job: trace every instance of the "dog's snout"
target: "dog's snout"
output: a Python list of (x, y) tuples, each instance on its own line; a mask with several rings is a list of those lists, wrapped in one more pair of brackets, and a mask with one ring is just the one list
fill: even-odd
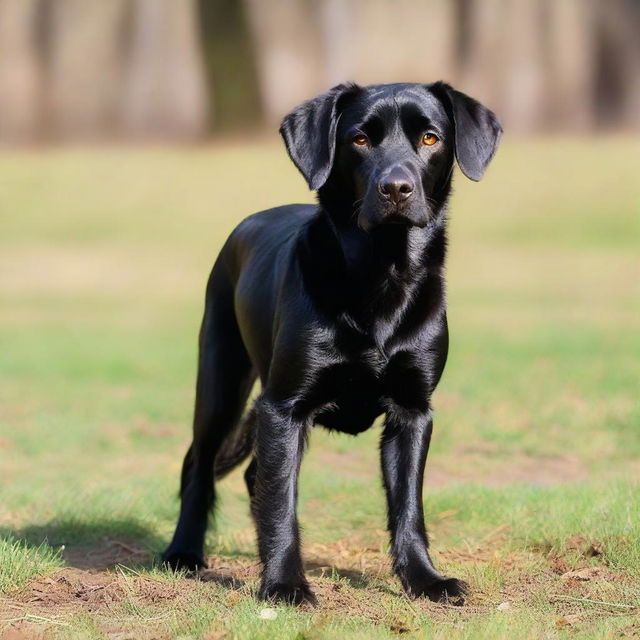
[(392, 202), (396, 205), (403, 201), (407, 200), (413, 192), (415, 187), (413, 181), (406, 171), (398, 167), (391, 170), (380, 182), (377, 189), (383, 198)]

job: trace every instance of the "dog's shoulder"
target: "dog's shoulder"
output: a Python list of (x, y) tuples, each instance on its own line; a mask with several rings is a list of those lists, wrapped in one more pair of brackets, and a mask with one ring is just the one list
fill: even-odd
[(248, 267), (260, 267), (268, 270), (275, 268), (276, 261), (280, 261), (288, 253), (284, 248), (294, 245), (289, 241), (298, 236), (301, 230), (317, 213), (317, 205), (307, 204), (291, 204), (277, 207), (252, 214), (240, 222), (231, 233), (220, 254), (220, 259), (230, 267), (235, 279)]
[(229, 239), (245, 241), (258, 239), (259, 237), (273, 239), (302, 225), (312, 218), (317, 211), (317, 206), (312, 204), (289, 204), (257, 212), (247, 217), (236, 226)]

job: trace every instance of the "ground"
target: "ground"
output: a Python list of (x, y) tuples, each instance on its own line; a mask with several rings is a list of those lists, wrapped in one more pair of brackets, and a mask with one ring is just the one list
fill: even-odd
[(435, 561), (444, 573), (465, 579), (471, 586), (470, 602), (463, 608), (407, 599), (390, 570), (377, 448), (378, 427), (357, 438), (314, 431), (302, 470), (300, 504), (306, 564), (321, 605), (316, 610), (267, 606), (254, 600), (259, 568), (240, 470), (221, 483), (217, 524), (208, 537), (209, 569), (197, 576), (169, 575), (157, 563), (176, 523), (178, 470), (188, 443), (195, 370), (196, 337), (208, 269), (228, 232), (246, 213), (275, 204), (311, 199), (277, 141), (227, 143), (187, 149), (91, 149), (3, 152), (0, 163), (0, 638), (217, 639), (221, 638), (607, 638), (640, 636), (639, 404), (638, 399), (640, 284), (640, 188), (636, 179), (640, 142), (604, 137), (593, 139), (506, 140), (484, 181), (475, 185), (458, 174), (452, 210), (448, 282), (452, 349), (436, 398), (435, 434), (426, 476), (425, 505)]

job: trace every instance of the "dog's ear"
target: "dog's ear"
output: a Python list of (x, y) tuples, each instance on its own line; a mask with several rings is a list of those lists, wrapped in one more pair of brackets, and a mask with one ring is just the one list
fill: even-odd
[(481, 179), (497, 148), (503, 131), (497, 116), (489, 109), (474, 99), (444, 83), (438, 83), (449, 105), (453, 119), (455, 131), (455, 154), (458, 165), (464, 174), (472, 180), (477, 181)]
[(323, 186), (330, 174), (334, 159), (336, 144), (336, 133), (340, 103), (345, 97), (359, 91), (356, 84), (340, 84), (323, 94), (298, 106), (283, 119), (280, 131), (291, 159), (307, 181), (311, 190), (316, 190)]

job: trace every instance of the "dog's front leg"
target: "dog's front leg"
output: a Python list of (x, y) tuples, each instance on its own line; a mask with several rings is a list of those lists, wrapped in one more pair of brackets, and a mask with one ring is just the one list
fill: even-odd
[(394, 568), (407, 592), (414, 596), (426, 596), (435, 601), (462, 604), (466, 588), (464, 583), (452, 578), (445, 578), (435, 569), (428, 553), (428, 540), (424, 520), (422, 493), (424, 471), (432, 430), (431, 411), (417, 413), (398, 410), (388, 412), (381, 444), (382, 467), (388, 506), (388, 526), (391, 534), (392, 552)]
[(299, 528), (296, 512), (298, 475), (305, 444), (306, 424), (293, 418), (291, 410), (263, 398), (258, 402), (256, 456), (255, 494), (252, 501), (252, 511), (257, 527), (259, 552), (263, 566), (262, 581), (258, 596), (263, 599), (299, 604), (306, 602), (316, 605), (316, 599), (305, 578), (301, 556)]

